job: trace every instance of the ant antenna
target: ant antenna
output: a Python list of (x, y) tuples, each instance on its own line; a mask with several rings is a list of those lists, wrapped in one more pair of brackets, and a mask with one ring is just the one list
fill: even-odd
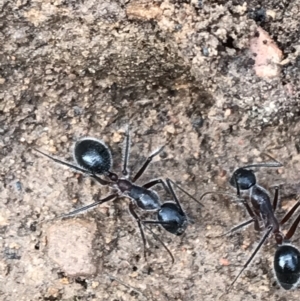
[(99, 183), (102, 185), (107, 185), (112, 183), (102, 179), (94, 174), (80, 167), (69, 163), (56, 158), (41, 151), (37, 149), (33, 148), (33, 150), (43, 155), (57, 163), (68, 167), (80, 172), (84, 174), (86, 174), (94, 179)]
[(200, 198), (201, 201), (206, 195), (212, 194), (221, 195), (225, 195), (230, 196), (236, 199), (236, 200), (243, 201), (243, 199), (237, 197), (237, 195), (235, 194), (224, 192), (212, 191), (208, 191), (204, 193), (203, 193)]
[(33, 150), (47, 157), (55, 162), (66, 166), (76, 170), (77, 171), (81, 172), (85, 174), (91, 175), (92, 174), (88, 171), (75, 165), (69, 163), (56, 158), (41, 151), (37, 149), (33, 148)]
[(262, 153), (262, 155), (267, 157), (273, 161), (274, 162), (264, 162), (251, 164), (241, 167), (244, 168), (261, 167), (281, 167), (284, 165), (271, 156), (265, 153)]
[(66, 214), (61, 215), (60, 218), (65, 218), (77, 215), (81, 213), (83, 213), (90, 209), (95, 207), (99, 205), (114, 199), (119, 196), (117, 195), (119, 194), (115, 193), (108, 196), (103, 199), (100, 200), (88, 205), (77, 209), (73, 211)]

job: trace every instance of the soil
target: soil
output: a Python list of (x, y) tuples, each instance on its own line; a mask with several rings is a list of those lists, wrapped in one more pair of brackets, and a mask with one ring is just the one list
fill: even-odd
[[(96, 184), (90, 179), (39, 155), (35, 148), (72, 163), (72, 145), (83, 135), (99, 138), (111, 147), (114, 163), (113, 170), (121, 175), (124, 132), (129, 123), (131, 138), (131, 174), (135, 173), (151, 151), (165, 144), (165, 150), (153, 162), (138, 183), (142, 184), (154, 178), (171, 178), (198, 199), (206, 191), (226, 191), (235, 194), (228, 181), (234, 169), (247, 163), (266, 161), (265, 152), (284, 164), (283, 168), (267, 168), (257, 170), (258, 181), (273, 194), (275, 185), (280, 185), (281, 200), (279, 218), (295, 203), (299, 194), (300, 146), (300, 109), (299, 105), (300, 59), (299, 54), (300, 0), (222, 1), (176, 0), (138, 1), (4, 0), (0, 4), (0, 172), (0, 299), (4, 301), (21, 300), (153, 300), (157, 301), (176, 300), (186, 301), (199, 300), (299, 300), (299, 289), (286, 292), (277, 285), (273, 272), (274, 238), (270, 239), (229, 292), (230, 284), (254, 249), (261, 236), (250, 227), (231, 236), (217, 237), (232, 227), (247, 219), (247, 212), (230, 196), (211, 195), (203, 198), (204, 208), (179, 191), (180, 202), (192, 222), (183, 236), (176, 237), (156, 226), (151, 227), (175, 256), (174, 264), (161, 244), (147, 231), (147, 262), (143, 257), (143, 246), (138, 227), (128, 212), (129, 200), (124, 198), (105, 204), (78, 216), (61, 220), (59, 216), (104, 197), (110, 190)], [(282, 57), (271, 77), (255, 73), (256, 56), (251, 51), (250, 43), (261, 28), (268, 34)], [(171, 200), (160, 187), (156, 188), (162, 199)], [(292, 239), (293, 245), (300, 246), (298, 230)], [(147, 219), (155, 218), (154, 213), (149, 213)]]

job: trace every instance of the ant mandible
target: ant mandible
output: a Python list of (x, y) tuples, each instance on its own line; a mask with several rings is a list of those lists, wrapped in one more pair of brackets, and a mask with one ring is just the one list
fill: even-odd
[[(282, 233), (281, 228), (293, 215), (300, 205), (298, 201), (283, 218), (280, 223), (275, 215), (279, 199), (279, 188), (275, 187), (274, 199), (272, 204), (268, 191), (257, 183), (255, 173), (249, 168), (258, 167), (279, 167), (284, 166), (279, 162), (268, 156), (275, 161), (247, 165), (235, 170), (230, 180), (230, 184), (237, 189), (237, 196), (241, 197), (241, 191), (249, 191), (249, 197), (252, 208), (245, 199), (242, 202), (251, 218), (251, 219), (244, 222), (236, 226), (224, 234), (232, 233), (254, 222), (255, 231), (265, 231), (259, 243), (253, 252), (231, 284), (230, 289), (238, 279), (242, 273), (252, 261), (267, 239), (273, 232), (277, 247), (274, 257), (273, 263), (276, 279), (282, 288), (289, 290), (297, 286), (300, 281), (300, 252), (296, 247), (288, 242), (293, 236), (300, 221), (300, 213), (297, 217), (286, 234)], [(203, 194), (200, 200), (206, 195), (213, 192), (208, 192)]]
[[(177, 184), (168, 178), (164, 181), (163, 179), (154, 179), (141, 186), (134, 184), (143, 174), (155, 156), (156, 156), (162, 151), (164, 147), (159, 148), (149, 155), (144, 163), (132, 179), (129, 175), (128, 165), (130, 150), (130, 140), (129, 129), (127, 129), (125, 136), (123, 163), (122, 173), (124, 177), (120, 177), (115, 173), (111, 171), (113, 163), (110, 149), (103, 141), (89, 137), (78, 140), (75, 144), (73, 155), (76, 165), (61, 160), (47, 154), (39, 150), (34, 149), (39, 153), (58, 163), (69, 167), (89, 176), (101, 185), (111, 187), (117, 191), (100, 200), (61, 216), (63, 218), (73, 216), (104, 203), (110, 201), (123, 197), (128, 197), (131, 201), (129, 205), (129, 211), (137, 223), (141, 233), (144, 249), (144, 256), (146, 259), (146, 241), (143, 226), (147, 228), (166, 250), (172, 258), (172, 263), (174, 263), (174, 258), (171, 252), (161, 240), (146, 224), (156, 224), (160, 225), (167, 231), (173, 234), (178, 235), (183, 234), (186, 229), (189, 222), (187, 216), (183, 210), (176, 194), (173, 188), (175, 186), (195, 201), (201, 206), (203, 205)], [(167, 201), (162, 204), (157, 192), (151, 188), (160, 183), (167, 193), (171, 193), (172, 201)], [(135, 210), (135, 206), (145, 211), (151, 212), (152, 211), (156, 212), (157, 220), (141, 220)], [(101, 178), (98, 175), (104, 176), (106, 179)]]

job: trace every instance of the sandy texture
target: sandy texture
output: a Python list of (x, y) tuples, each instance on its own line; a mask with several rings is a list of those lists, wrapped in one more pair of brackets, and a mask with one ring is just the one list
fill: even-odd
[(96, 224), (94, 223), (74, 219), (72, 220), (63, 222), (59, 224), (54, 224), (48, 228), (46, 234), (48, 245), (48, 255), (52, 260), (58, 264), (60, 268), (68, 275), (73, 277), (80, 276), (90, 276), (96, 274), (98, 263), (91, 261), (95, 256), (93, 242), (95, 239)]
[[(204, 198), (204, 210), (187, 197), (178, 192), (186, 213), (194, 221), (182, 237), (175, 237), (156, 227), (152, 227), (177, 258), (173, 267), (167, 253), (149, 232), (148, 262), (144, 262), (142, 244), (138, 228), (128, 212), (128, 199), (111, 202), (70, 220), (62, 221), (52, 219), (103, 197), (109, 193), (108, 187), (100, 187), (91, 180), (51, 161), (33, 151), (34, 147), (66, 160), (72, 160), (72, 145), (79, 138), (85, 136), (97, 137), (111, 146), (114, 160), (114, 171), (121, 173), (124, 131), (129, 122), (132, 136), (131, 170), (133, 174), (153, 149), (165, 144), (165, 150), (149, 168), (139, 183), (158, 177), (171, 178), (198, 198), (205, 191), (230, 189), (228, 179), (235, 168), (249, 162), (265, 160), (262, 153), (267, 152), (285, 165), (279, 169), (262, 169), (257, 173), (259, 181), (273, 192), (272, 186), (280, 183), (283, 206), (278, 213), (281, 217), (295, 201), (299, 194), (300, 146), (299, 100), (300, 64), (299, 53), (300, 1), (278, 1), (198, 1), (164, 0), (148, 2), (140, 1), (3, 0), (0, 4), (0, 271), (0, 299), (4, 301), (27, 300), (113, 300), (193, 301), (210, 300), (281, 300), (299, 300), (299, 290), (285, 292), (276, 285), (272, 270), (274, 239), (270, 240), (229, 293), (226, 289), (261, 237), (250, 228), (231, 237), (214, 238), (246, 219), (248, 214), (229, 197), (219, 196)], [(257, 34), (258, 27), (264, 29), (283, 54), (275, 77), (266, 80), (255, 75), (253, 54), (250, 49), (250, 42)], [(65, 260), (68, 243), (78, 243), (78, 248)], [(292, 241), (300, 247), (298, 230)], [(158, 188), (159, 194), (167, 201), (168, 197)]]

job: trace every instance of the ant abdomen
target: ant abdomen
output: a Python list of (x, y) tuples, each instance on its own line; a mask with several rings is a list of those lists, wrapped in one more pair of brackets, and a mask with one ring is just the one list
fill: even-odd
[(129, 192), (127, 192), (128, 196), (129, 196), (136, 201), (137, 206), (143, 210), (148, 211), (158, 210), (161, 208), (161, 204), (160, 199), (158, 195), (155, 191), (141, 187), (142, 186), (133, 185), (132, 186)]
[(276, 251), (274, 258), (274, 268), (277, 280), (281, 287), (282, 287), (286, 290), (290, 290), (298, 285), (300, 278), (300, 254), (299, 250), (295, 247), (291, 245), (280, 245)]
[(254, 172), (251, 170), (243, 168), (238, 168), (233, 174), (230, 180), (230, 185), (236, 188), (238, 186), (240, 190), (247, 190), (249, 189), (256, 184), (256, 178)]
[(81, 167), (90, 172), (94, 174), (104, 174), (105, 172), (109, 172), (112, 166), (112, 157), (109, 148), (102, 142), (96, 139), (92, 138), (84, 138), (76, 142), (74, 150), (74, 158), (77, 164)]
[(166, 203), (162, 204), (161, 208), (158, 212), (157, 218), (161, 223), (162, 221), (161, 226), (166, 230), (171, 233), (176, 235), (180, 235), (183, 234), (188, 224), (186, 216), (178, 206), (173, 202), (164, 202)]

